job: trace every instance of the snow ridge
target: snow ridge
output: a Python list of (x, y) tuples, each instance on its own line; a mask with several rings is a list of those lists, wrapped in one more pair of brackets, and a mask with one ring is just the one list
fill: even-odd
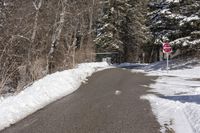
[[(165, 69), (166, 65), (165, 66), (165, 61), (152, 64), (138, 71), (140, 72), (144, 72), (150, 76), (158, 76), (160, 77), (154, 81), (156, 82), (148, 87), (153, 88), (149, 92), (154, 94), (150, 94), (140, 97), (143, 99), (149, 100), (153, 111), (162, 127), (160, 132), (164, 133), (170, 129), (177, 133), (200, 133), (200, 65), (195, 63), (200, 61), (189, 60), (187, 61), (176, 63), (172, 61), (170, 65), (172, 69), (168, 73)], [(139, 70), (132, 70), (134, 72)]]
[(108, 63), (103, 62), (101, 63), (90, 63), (80, 64), (77, 68), (60, 72), (57, 72), (53, 74), (47, 76), (37, 81), (31, 86), (25, 89), (25, 90), (14, 96), (7, 97), (7, 98), (0, 97), (0, 130), (2, 130), (7, 127), (8, 127), (12, 124), (13, 124), (31, 114), (42, 108), (50, 103), (59, 99), (73, 92), (78, 89), (82, 82), (89, 76), (93, 73), (95, 72), (109, 67)]

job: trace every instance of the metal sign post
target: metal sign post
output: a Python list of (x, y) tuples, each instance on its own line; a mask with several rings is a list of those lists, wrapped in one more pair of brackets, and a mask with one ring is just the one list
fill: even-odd
[(166, 67), (167, 70), (167, 74), (169, 70), (169, 53), (165, 53), (167, 54), (167, 69)]

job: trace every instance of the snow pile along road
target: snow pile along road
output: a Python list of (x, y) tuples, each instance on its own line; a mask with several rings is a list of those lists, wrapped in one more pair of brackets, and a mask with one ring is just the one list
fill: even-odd
[(100, 63), (90, 63), (80, 64), (77, 68), (55, 73), (47, 76), (37, 81), (31, 86), (25, 89), (25, 90), (14, 96), (11, 96), (6, 98), (0, 97), (0, 130), (10, 126), (11, 125), (40, 109), (52, 102), (57, 100), (73, 92), (79, 88), (81, 84), (87, 77), (93, 75), (91, 74), (95, 72), (102, 69), (109, 68), (108, 64), (104, 62)]
[[(173, 67), (177, 69), (170, 70), (167, 74), (167, 71), (162, 68), (166, 65), (162, 63), (153, 64), (155, 65), (149, 66), (151, 70), (147, 72), (147, 75), (154, 76), (159, 76), (159, 77), (154, 84), (150, 85), (151, 88), (154, 88), (149, 92), (155, 92), (141, 97), (142, 99), (146, 99), (150, 101), (153, 111), (156, 116), (162, 127), (161, 132), (165, 133), (166, 131), (172, 130), (177, 133), (200, 133), (200, 65), (194, 65), (195, 63), (191, 61), (189, 62), (185, 62), (185, 64), (171, 64), (172, 68)], [(159, 66), (162, 69), (155, 68)]]

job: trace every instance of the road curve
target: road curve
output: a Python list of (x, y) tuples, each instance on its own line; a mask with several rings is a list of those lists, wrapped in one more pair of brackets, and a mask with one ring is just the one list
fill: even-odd
[(65, 97), (49, 105), (43, 109), (29, 116), (23, 120), (0, 132), (1, 133), (159, 133), (160, 126), (152, 112), (149, 102), (145, 100), (141, 100), (140, 96), (147, 93), (148, 88), (143, 87), (140, 85), (149, 85), (152, 81), (153, 77), (148, 77), (143, 74), (139, 73), (131, 73), (130, 71), (121, 69), (109, 69), (96, 73), (90, 77), (87, 82), (82, 85), (77, 91), (72, 94)]

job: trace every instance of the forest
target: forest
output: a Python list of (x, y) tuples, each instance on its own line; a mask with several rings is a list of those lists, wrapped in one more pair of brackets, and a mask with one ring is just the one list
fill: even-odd
[(160, 60), (160, 54), (162, 47), (163, 38), (168, 38), (173, 47), (174, 54), (174, 58), (179, 58), (184, 56), (197, 57), (200, 49), (200, 2), (196, 0), (106, 0), (0, 0), (0, 94), (12, 93), (20, 91), (27, 86), (31, 85), (35, 81), (49, 74), (67, 69), (74, 68), (77, 64), (85, 62), (93, 62), (98, 60), (98, 58), (103, 58), (97, 53), (116, 53), (115, 55), (109, 54), (105, 54), (104, 57), (111, 56), (113, 63), (131, 62), (136, 63), (150, 63)]

